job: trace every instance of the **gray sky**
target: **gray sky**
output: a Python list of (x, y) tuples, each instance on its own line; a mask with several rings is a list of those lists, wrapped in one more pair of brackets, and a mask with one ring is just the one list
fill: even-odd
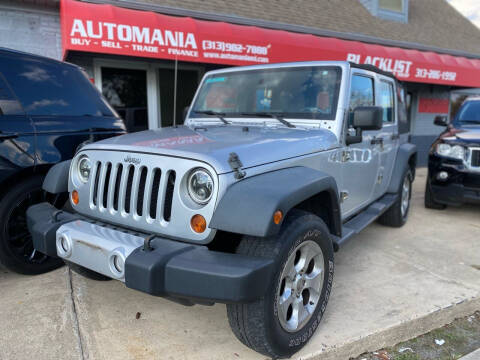
[(480, 27), (480, 0), (449, 0), (447, 1), (479, 27)]

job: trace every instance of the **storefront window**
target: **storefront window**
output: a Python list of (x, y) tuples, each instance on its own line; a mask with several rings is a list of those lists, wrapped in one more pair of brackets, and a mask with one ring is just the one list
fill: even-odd
[(379, 0), (379, 7), (384, 10), (388, 10), (398, 12), (402, 12), (404, 11), (403, 6), (403, 1), (405, 0)]
[(102, 67), (102, 93), (123, 119), (124, 119), (128, 132), (142, 131), (148, 128), (147, 97), (147, 75), (145, 70), (138, 70)]
[[(199, 75), (197, 70), (191, 70), (179, 69), (177, 73), (177, 84), (176, 107), (176, 124), (178, 125), (183, 123), (183, 115), (184, 109), (190, 105), (198, 85), (198, 79)], [(175, 74), (174, 69), (159, 69), (160, 106), (162, 127), (173, 126), (174, 108), (174, 84)]]

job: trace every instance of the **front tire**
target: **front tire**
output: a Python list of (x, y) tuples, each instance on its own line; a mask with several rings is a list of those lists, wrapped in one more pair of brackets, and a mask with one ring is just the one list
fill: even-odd
[(27, 227), (26, 218), (26, 211), (29, 206), (45, 201), (49, 201), (55, 205), (62, 205), (66, 201), (64, 197), (47, 194), (42, 188), (43, 176), (36, 175), (8, 189), (6, 193), (0, 201), (0, 263), (9, 270), (20, 274), (31, 275), (41, 274), (57, 268), (63, 265), (63, 261), (57, 258), (53, 258), (36, 251), (33, 246), (33, 242)]
[(412, 191), (412, 185), (413, 177), (411, 169), (409, 169), (404, 173), (400, 187), (397, 192), (397, 199), (395, 203), (379, 218), (379, 222), (384, 225), (394, 227), (402, 227), (407, 221), (410, 208), (411, 197)]
[(243, 304), (227, 304), (227, 311), (229, 322), (233, 332), (242, 343), (260, 353), (273, 358), (288, 357), (301, 349), (313, 335), (322, 318), (328, 302), (332, 285), (334, 268), (333, 247), (328, 228), (320, 218), (307, 212), (293, 210), (286, 219), (278, 236), (274, 238), (259, 238), (246, 236), (238, 246), (237, 253), (252, 256), (273, 258), (275, 268), (272, 280), (263, 298), (254, 302)]

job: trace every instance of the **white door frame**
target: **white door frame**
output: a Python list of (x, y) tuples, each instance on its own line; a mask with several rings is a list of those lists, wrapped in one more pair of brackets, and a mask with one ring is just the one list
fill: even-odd
[(147, 78), (147, 104), (148, 126), (149, 129), (155, 129), (160, 127), (160, 111), (158, 83), (158, 73), (154, 64), (143, 62), (108, 59), (93, 59), (94, 71), (94, 76), (95, 86), (102, 92), (102, 80), (101, 67), (107, 67), (129, 69), (145, 70)]

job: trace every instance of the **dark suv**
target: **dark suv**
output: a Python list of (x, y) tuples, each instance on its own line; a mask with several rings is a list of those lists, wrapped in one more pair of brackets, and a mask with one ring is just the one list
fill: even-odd
[(472, 97), (465, 100), (451, 123), (448, 123), (447, 118), (443, 116), (435, 117), (435, 125), (448, 127), (432, 145), (429, 156), (428, 175), (425, 197), (425, 204), (426, 208), (442, 209), (449, 205), (457, 206), (466, 203), (475, 203), (480, 204), (480, 97)]
[(77, 148), (83, 143), (102, 139), (124, 133), (125, 129), (123, 122), (91, 83), (84, 72), (77, 66), (42, 57), (0, 48), (0, 263), (10, 270), (25, 274), (36, 274), (48, 271), (62, 264), (58, 259), (49, 258), (34, 249), (26, 224), (25, 211), (30, 205), (47, 200), (60, 206), (68, 197), (62, 195), (49, 198), (41, 188), (44, 176), (52, 165), (58, 162), (72, 158)]

